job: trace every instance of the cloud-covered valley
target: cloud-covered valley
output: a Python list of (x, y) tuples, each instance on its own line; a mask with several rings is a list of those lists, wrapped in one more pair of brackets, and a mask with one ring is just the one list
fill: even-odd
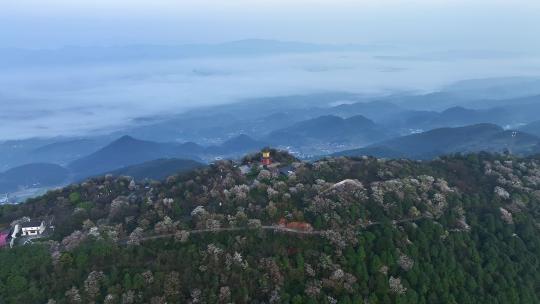
[(441, 57), (413, 55), (394, 51), (367, 52), (347, 51), (270, 54), (255, 56), (219, 56), (158, 60), (142, 60), (72, 64), (50, 64), (30, 66), (14, 66), (0, 70), (0, 139), (27, 138), (37, 136), (78, 135), (93, 131), (106, 131), (132, 124), (135, 118), (168, 115), (203, 106), (228, 103), (250, 98), (335, 91), (377, 95), (403, 91), (430, 92), (456, 81), (478, 78), (518, 76), (538, 76), (540, 67), (540, 58), (528, 56), (492, 56), (482, 59), (460, 55)]

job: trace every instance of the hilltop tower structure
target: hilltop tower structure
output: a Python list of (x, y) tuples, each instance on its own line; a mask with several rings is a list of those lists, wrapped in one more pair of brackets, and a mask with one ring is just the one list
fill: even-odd
[(262, 164), (265, 166), (271, 165), (272, 162), (271, 155), (270, 151), (263, 151), (262, 154)]

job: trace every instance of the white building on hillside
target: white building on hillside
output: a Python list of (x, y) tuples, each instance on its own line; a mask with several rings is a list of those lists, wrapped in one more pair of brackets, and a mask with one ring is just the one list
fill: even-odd
[(31, 222), (26, 222), (21, 224), (21, 236), (40, 236), (44, 232), (46, 228), (45, 223), (44, 221), (29, 221)]

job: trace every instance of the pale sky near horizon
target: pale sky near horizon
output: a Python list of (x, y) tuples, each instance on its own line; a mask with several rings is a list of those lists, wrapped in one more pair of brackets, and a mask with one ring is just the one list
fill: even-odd
[(96, 0), (0, 0), (0, 47), (53, 48), (69, 45), (177, 44), (190, 43), (210, 43), (252, 38), (257, 38), (331, 43), (376, 43), (440, 47), (444, 49), (483, 49), (492, 48), (504, 50), (527, 51), (540, 49), (540, 1), (534, 0), (467, 0), (293, 0)]

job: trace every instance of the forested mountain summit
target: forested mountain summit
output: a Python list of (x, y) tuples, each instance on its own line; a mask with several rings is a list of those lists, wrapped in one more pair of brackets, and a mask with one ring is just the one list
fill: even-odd
[(164, 180), (138, 182), (129, 177), (104, 176), (56, 190), (17, 206), (1, 206), (0, 223), (7, 227), (21, 218), (54, 218), (55, 231), (51, 237), (29, 245), (0, 250), (0, 299), (7, 303), (161, 303), (538, 303), (540, 275), (540, 159), (488, 154), (451, 155), (430, 161), (388, 160), (366, 157), (345, 157), (327, 158), (311, 163), (299, 161), (286, 153), (272, 150), (273, 165), (260, 167), (261, 154), (248, 155), (241, 162), (223, 161)]

